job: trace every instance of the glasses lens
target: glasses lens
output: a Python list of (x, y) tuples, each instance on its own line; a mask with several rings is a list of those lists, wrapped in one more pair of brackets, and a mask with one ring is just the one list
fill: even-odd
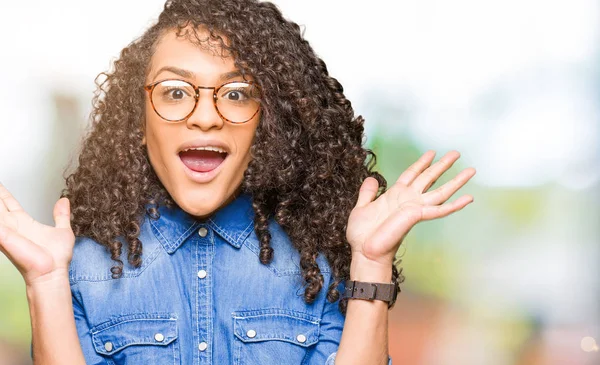
[(157, 113), (164, 119), (172, 121), (176, 121), (184, 119), (194, 109), (195, 103), (195, 91), (192, 85), (180, 80), (165, 80), (155, 86), (152, 95), (152, 101)]
[(242, 82), (234, 82), (223, 85), (217, 92), (217, 108), (223, 117), (235, 123), (242, 123), (247, 121), (255, 115), (259, 108), (260, 104), (260, 100), (258, 88), (253, 84)]

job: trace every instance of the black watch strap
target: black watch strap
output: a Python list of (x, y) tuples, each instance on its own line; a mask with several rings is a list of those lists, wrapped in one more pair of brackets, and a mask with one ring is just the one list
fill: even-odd
[(388, 301), (388, 309), (392, 308), (395, 303), (397, 295), (397, 287), (395, 283), (379, 283), (363, 282), (350, 280), (346, 280), (345, 287), (344, 298), (355, 299), (377, 300)]

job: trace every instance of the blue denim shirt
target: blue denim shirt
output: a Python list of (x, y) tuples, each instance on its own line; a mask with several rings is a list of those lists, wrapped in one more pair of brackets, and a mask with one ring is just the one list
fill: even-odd
[[(158, 221), (146, 216), (141, 228), (140, 239), (143, 245), (142, 265), (138, 269), (129, 265), (123, 248), (123, 277), (112, 280), (110, 269), (114, 264), (105, 248), (88, 238), (77, 237), (69, 273), (77, 329), (87, 364), (333, 364), (340, 340), (345, 319), (338, 309), (338, 301), (330, 304), (326, 299), (326, 291), (331, 279), (330, 268), (324, 256), (320, 255), (316, 259), (326, 283), (313, 304), (306, 304), (303, 299), (304, 289), (298, 253), (281, 227), (271, 219), (269, 225), (274, 256), (270, 264), (264, 265), (259, 262), (260, 245), (253, 228), (253, 213), (250, 196), (243, 194), (202, 223), (178, 208), (161, 207)], [(343, 283), (337, 288), (343, 293)]]

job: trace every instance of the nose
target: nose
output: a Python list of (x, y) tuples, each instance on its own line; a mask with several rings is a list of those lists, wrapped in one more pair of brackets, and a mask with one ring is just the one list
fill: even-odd
[(212, 128), (216, 128), (218, 129), (222, 128), (224, 122), (217, 112), (216, 107), (213, 101), (213, 89), (200, 89), (196, 107), (192, 114), (189, 117), (186, 122), (187, 128), (190, 129), (198, 128), (204, 131), (208, 131)]

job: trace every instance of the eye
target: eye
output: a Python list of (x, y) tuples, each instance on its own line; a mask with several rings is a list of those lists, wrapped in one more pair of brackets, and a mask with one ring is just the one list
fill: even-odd
[(247, 99), (248, 98), (244, 91), (240, 89), (230, 89), (223, 95), (223, 99), (224, 98), (231, 101), (242, 101)]
[(230, 103), (232, 105), (239, 105), (237, 106), (245, 105), (253, 100), (258, 99), (258, 95), (257, 88), (252, 84), (245, 82), (241, 82), (235, 81), (224, 85), (219, 89), (217, 97), (221, 101)]
[(182, 88), (176, 87), (167, 87), (163, 92), (163, 96), (167, 97), (168, 99), (175, 100), (181, 100), (191, 96), (189, 92), (189, 91), (186, 90)]
[(195, 90), (189, 83), (179, 80), (166, 80), (159, 83), (156, 87), (153, 98), (154, 102), (173, 104), (177, 104), (195, 99)]

